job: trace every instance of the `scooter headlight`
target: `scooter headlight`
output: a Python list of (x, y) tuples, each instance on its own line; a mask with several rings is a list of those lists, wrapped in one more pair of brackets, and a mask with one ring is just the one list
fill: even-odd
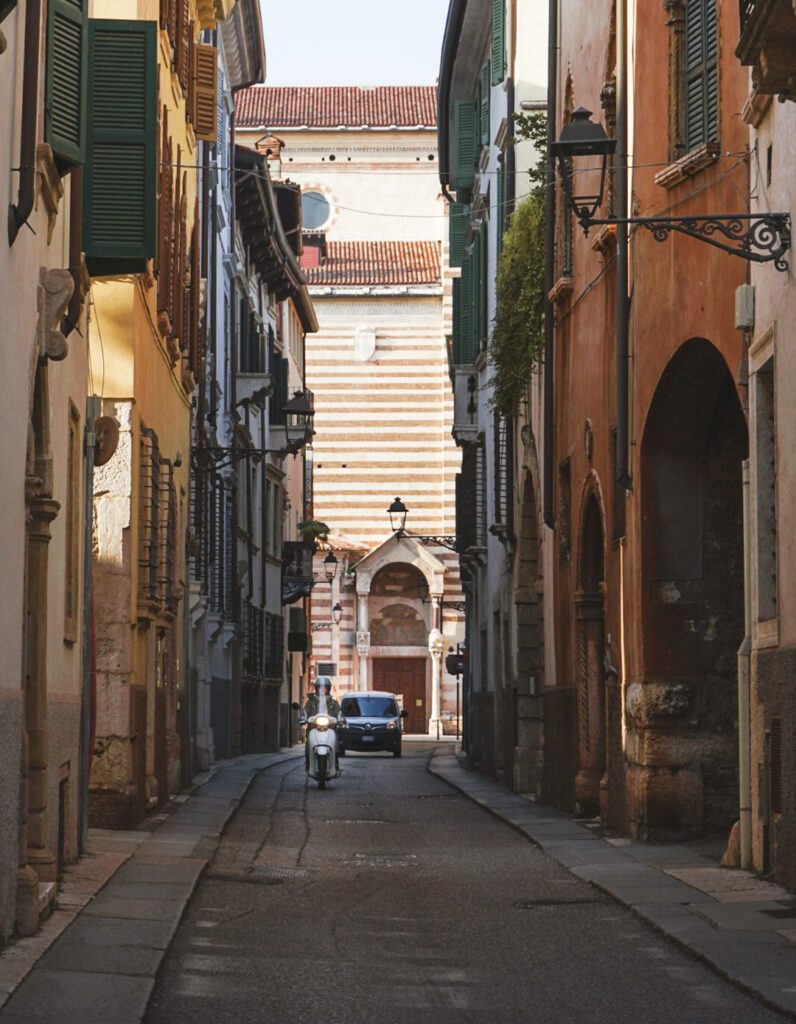
[(329, 728), (331, 724), (331, 720), (329, 716), (325, 715), (316, 716), (314, 724), (316, 729), (321, 730), (325, 730)]

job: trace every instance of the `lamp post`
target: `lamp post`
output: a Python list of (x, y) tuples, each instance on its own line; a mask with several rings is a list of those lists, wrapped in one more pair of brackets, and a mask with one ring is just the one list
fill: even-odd
[[(649, 231), (656, 242), (665, 242), (674, 231), (707, 243), (730, 254), (752, 262), (773, 262), (778, 271), (787, 272), (789, 266), (783, 257), (790, 247), (790, 218), (788, 213), (725, 213), (696, 216), (675, 217), (665, 216), (596, 218), (595, 214), (603, 203), (608, 159), (616, 150), (616, 140), (607, 136), (602, 125), (591, 120), (591, 112), (582, 107), (575, 109), (558, 140), (551, 144), (551, 151), (556, 159), (567, 202), (586, 234), (592, 226), (611, 225), (636, 225)], [(582, 158), (599, 159), (598, 166), (578, 163)]]

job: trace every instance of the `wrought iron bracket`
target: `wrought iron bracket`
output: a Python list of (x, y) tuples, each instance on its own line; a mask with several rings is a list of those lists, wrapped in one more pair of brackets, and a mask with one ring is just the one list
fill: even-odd
[(791, 245), (790, 216), (785, 213), (758, 213), (679, 217), (641, 217), (594, 219), (580, 218), (581, 225), (586, 233), (594, 226), (624, 224), (645, 228), (657, 242), (665, 242), (673, 231), (707, 243), (723, 251), (751, 262), (764, 263), (773, 261), (776, 269), (781, 272), (788, 272), (788, 262), (783, 258)]
[(396, 531), (398, 537), (407, 537), (419, 541), (424, 544), (433, 544), (454, 551), (458, 550), (456, 543), (456, 537), (452, 535), (446, 535), (442, 536), (436, 535), (423, 535), (403, 530)]
[(286, 448), (269, 449), (241, 446), (200, 446), (193, 449), (192, 454), (193, 470), (195, 474), (216, 472), (249, 458), (261, 458), (268, 455), (275, 455), (282, 458), (299, 453), (304, 445), (290, 445)]

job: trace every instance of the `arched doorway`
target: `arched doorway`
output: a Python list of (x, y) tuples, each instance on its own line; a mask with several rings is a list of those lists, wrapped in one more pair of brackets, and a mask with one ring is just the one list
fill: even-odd
[(578, 698), (579, 767), (575, 782), (576, 807), (580, 814), (597, 815), (601, 810), (600, 789), (606, 769), (605, 619), (604, 610), (604, 594), (605, 564), (603, 520), (597, 495), (592, 489), (585, 499), (581, 520), (578, 568), (578, 589), (576, 594)]
[(374, 655), (372, 661), (372, 688), (396, 693), (408, 715), (405, 724), (406, 731), (412, 733), (427, 733), (431, 712), (427, 667), (429, 631), (433, 626), (428, 580), (418, 568), (406, 563), (390, 563), (377, 571), (370, 585), (369, 600), (369, 622), (370, 642)]
[(540, 794), (543, 763), (543, 715), (542, 711), (543, 663), (542, 598), (540, 591), (541, 568), (539, 563), (540, 547), (536, 493), (531, 472), (526, 472), (523, 488), (516, 557), (514, 598), (516, 621), (516, 720), (512, 722), (513, 734), (506, 738), (514, 744), (512, 785), (515, 791)]
[(636, 766), (642, 777), (640, 806), (635, 809), (636, 829), (642, 835), (724, 831), (737, 818), (737, 652), (743, 633), (742, 463), (748, 448), (747, 426), (731, 373), (721, 353), (705, 339), (691, 339), (678, 350), (663, 373), (650, 406), (641, 451), (644, 676), (633, 696), (629, 728), (640, 735), (634, 747), (655, 752), (655, 760)]

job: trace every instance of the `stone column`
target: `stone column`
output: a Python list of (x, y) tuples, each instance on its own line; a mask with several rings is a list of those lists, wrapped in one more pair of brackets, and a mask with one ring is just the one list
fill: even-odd
[(58, 513), (59, 503), (48, 497), (35, 497), (29, 502), (30, 518), (28, 530), (27, 572), (28, 666), (24, 697), (27, 758), (26, 839), (26, 860), (40, 881), (55, 881), (57, 874), (56, 856), (49, 848), (49, 837), (47, 807), (48, 783), (47, 702), (47, 636), (48, 548), (50, 540), (50, 525)]
[(356, 586), (357, 598), (356, 644), (358, 656), (358, 667), (357, 690), (368, 690), (368, 668), (370, 645), (368, 599), (371, 583), (371, 578), (369, 574), (362, 573), (357, 575), (357, 581)]
[[(439, 739), (442, 734), (441, 711), (441, 662), (444, 645), (444, 639), (439, 629), (435, 626), (430, 632), (428, 644), (432, 667), (431, 715), (429, 722), (429, 736)], [(439, 606), (439, 598), (432, 598), (434, 605)], [(437, 617), (437, 609), (434, 613), (434, 622), (439, 621)]]

